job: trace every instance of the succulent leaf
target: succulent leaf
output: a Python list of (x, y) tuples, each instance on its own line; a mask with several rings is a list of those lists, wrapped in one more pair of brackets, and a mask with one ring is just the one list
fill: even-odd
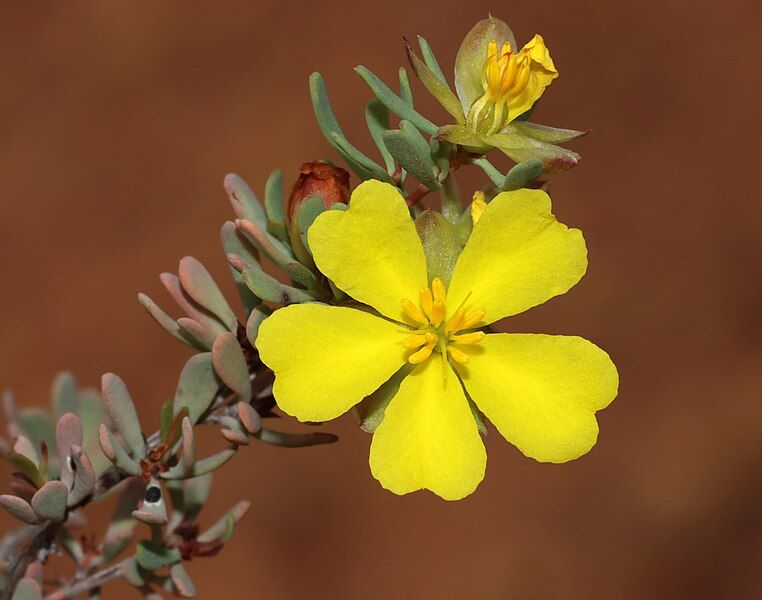
[(220, 381), (214, 370), (211, 352), (196, 354), (187, 361), (181, 373), (174, 399), (174, 411), (176, 416), (182, 408), (186, 407), (192, 423), (196, 423), (199, 418), (212, 402), (220, 386)]
[(31, 505), (37, 515), (42, 518), (57, 522), (62, 521), (65, 517), (67, 505), (67, 498), (69, 491), (66, 485), (62, 481), (54, 480), (46, 483), (36, 492), (31, 501)]
[(135, 408), (127, 388), (123, 381), (116, 374), (108, 373), (102, 376), (102, 394), (106, 411), (128, 447), (136, 458), (140, 459), (144, 457), (146, 452), (145, 443)]
[(204, 266), (196, 259), (190, 256), (185, 256), (180, 262), (178, 273), (181, 284), (194, 301), (212, 313), (231, 331), (235, 331), (238, 324), (238, 319), (214, 280)]

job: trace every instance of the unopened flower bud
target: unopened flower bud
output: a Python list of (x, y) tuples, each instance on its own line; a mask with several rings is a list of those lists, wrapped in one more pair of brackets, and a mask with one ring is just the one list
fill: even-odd
[(293, 222), (295, 212), (304, 200), (311, 195), (318, 195), (323, 198), (324, 204), (326, 209), (335, 204), (340, 203), (348, 204), (349, 198), (349, 173), (343, 169), (324, 162), (309, 162), (303, 164), (298, 177), (293, 187), (287, 203), (287, 213), (289, 222)]

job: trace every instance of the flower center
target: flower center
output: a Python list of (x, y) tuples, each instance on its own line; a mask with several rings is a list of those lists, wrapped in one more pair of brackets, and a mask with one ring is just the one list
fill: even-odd
[(404, 347), (412, 352), (407, 359), (412, 364), (419, 364), (426, 360), (435, 351), (440, 353), (445, 364), (448, 357), (457, 363), (464, 364), (469, 361), (470, 356), (459, 347), (477, 344), (486, 336), (483, 331), (466, 331), (481, 322), (486, 312), (481, 309), (465, 310), (465, 301), (449, 318), (444, 320), (447, 313), (445, 285), (441, 279), (436, 278), (431, 281), (431, 287), (421, 287), (418, 306), (408, 298), (402, 298), (402, 307), (405, 315), (416, 328), (414, 332), (403, 341)]
[(497, 41), (491, 40), (487, 47), (487, 56), (482, 71), (482, 84), (484, 92), (483, 96), (473, 104), (467, 117), (467, 123), (476, 131), (482, 134), (490, 135), (500, 130), (507, 122), (509, 117), (507, 107), (509, 100), (521, 94), (528, 85), (530, 74), (530, 62), (528, 54), (523, 51), (518, 53), (512, 52), (510, 44), (505, 42), (498, 53)]

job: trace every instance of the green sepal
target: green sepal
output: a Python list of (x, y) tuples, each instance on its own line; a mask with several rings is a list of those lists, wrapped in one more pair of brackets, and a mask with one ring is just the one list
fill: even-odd
[(466, 120), (463, 110), (457, 97), (452, 91), (446, 82), (438, 74), (431, 70), (427, 64), (418, 57), (412, 49), (407, 39), (403, 38), (405, 51), (409, 62), (413, 71), (429, 92), (458, 123), (462, 123)]
[(506, 176), (505, 181), (501, 188), (507, 191), (517, 190), (528, 187), (542, 175), (544, 168), (543, 162), (538, 158), (533, 158), (520, 163), (510, 169)]
[(583, 131), (557, 128), (528, 122), (514, 122), (507, 127), (505, 132), (514, 132), (520, 135), (542, 142), (553, 144), (564, 143), (583, 136), (587, 134), (587, 131)]
[(447, 285), (450, 281), (456, 263), (462, 249), (453, 225), (439, 212), (428, 210), (422, 213), (415, 221), (416, 229), (422, 244), (426, 258), (428, 279), (440, 278)]
[(581, 158), (578, 154), (570, 150), (558, 146), (535, 140), (520, 134), (514, 133), (500, 133), (485, 137), (484, 142), (499, 149), (517, 163), (523, 162), (532, 158), (539, 158), (543, 163), (545, 173), (555, 173), (570, 169), (578, 164)]
[(413, 369), (414, 365), (407, 363), (402, 367), (375, 391), (364, 399), (354, 407), (353, 412), (362, 430), (368, 433), (373, 433), (382, 422), (386, 408), (397, 393), (402, 381)]

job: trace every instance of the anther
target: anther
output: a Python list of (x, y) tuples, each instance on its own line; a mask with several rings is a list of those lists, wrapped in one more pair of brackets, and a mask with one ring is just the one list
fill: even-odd
[(403, 342), (403, 346), (407, 349), (411, 350), (416, 349), (428, 343), (427, 336), (422, 334), (420, 335), (413, 335), (406, 338)]
[(486, 314), (484, 310), (480, 309), (474, 309), (465, 314), (462, 320), (461, 325), (459, 329), (466, 329), (475, 325), (481, 321)]
[(461, 364), (465, 364), (469, 362), (470, 356), (466, 353), (449, 345), (448, 352), (451, 358), (456, 362)]
[(485, 337), (485, 333), (481, 331), (477, 331), (469, 333), (451, 336), (451, 342), (467, 345), (471, 345), (480, 343)]
[(444, 301), (439, 299), (435, 299), (433, 303), (431, 317), (431, 324), (435, 327), (439, 327), (443, 320), (445, 315), (445, 310), (446, 310)]
[(426, 360), (431, 354), (435, 345), (428, 344), (408, 357), (408, 362), (411, 364), (419, 364)]
[(403, 298), (401, 301), (403, 311), (411, 320), (417, 324), (424, 325), (428, 324), (428, 320), (418, 307), (416, 307), (408, 298)]

